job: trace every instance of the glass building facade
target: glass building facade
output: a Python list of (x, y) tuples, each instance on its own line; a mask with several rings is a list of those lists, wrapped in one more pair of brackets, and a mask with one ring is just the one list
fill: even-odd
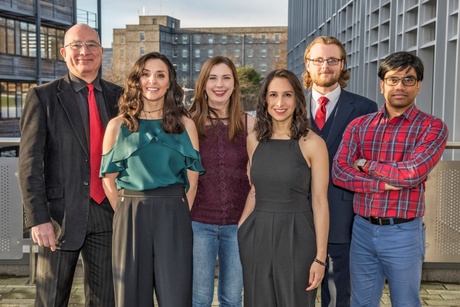
[(0, 99), (1, 103), (0, 112), (0, 136), (19, 136), (18, 122), (28, 89), (33, 86), (48, 82), (63, 75), (68, 71), (59, 51), (64, 44), (64, 31), (76, 22), (76, 0), (62, 0), (58, 1), (48, 0), (0, 0)]

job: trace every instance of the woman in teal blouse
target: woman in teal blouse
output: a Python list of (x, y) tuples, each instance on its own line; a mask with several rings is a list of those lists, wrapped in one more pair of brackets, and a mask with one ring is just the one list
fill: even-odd
[(192, 280), (192, 233), (189, 209), (192, 205), (195, 197), (199, 172), (204, 173), (198, 150), (198, 138), (195, 124), (188, 116), (182, 103), (183, 91), (177, 83), (175, 70), (167, 57), (155, 51), (140, 57), (135, 64), (126, 82), (124, 93), (119, 102), (119, 116), (109, 122), (104, 138), (101, 171), (105, 191), (110, 202), (115, 210), (113, 232), (112, 265), (113, 269), (116, 306), (153, 306), (153, 292), (155, 288), (159, 306), (191, 306)]

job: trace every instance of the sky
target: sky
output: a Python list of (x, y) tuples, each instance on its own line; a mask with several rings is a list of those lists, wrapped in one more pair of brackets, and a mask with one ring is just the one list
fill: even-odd
[[(101, 15), (102, 21), (102, 45), (107, 48), (111, 47), (113, 32), (113, 28), (124, 28), (128, 24), (139, 24), (139, 15), (167, 15), (179, 19), (181, 28), (218, 27), (235, 27), (266, 26), (287, 26), (288, 12), (288, 0), (227, 0), (223, 1), (215, 0), (152, 0), (148, 1), (130, 0), (100, 0), (102, 9)], [(97, 0), (77, 0), (77, 9), (97, 13)], [(83, 13), (79, 10), (78, 14), (79, 16)]]

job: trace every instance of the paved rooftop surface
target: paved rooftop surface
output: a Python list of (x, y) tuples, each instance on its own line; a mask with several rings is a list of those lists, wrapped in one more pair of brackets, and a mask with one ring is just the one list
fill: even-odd
[[(35, 294), (35, 286), (29, 284), (29, 277), (0, 277), (0, 307), (25, 307), (33, 306)], [(446, 284), (430, 282), (423, 282), (420, 293), (423, 306), (441, 306), (445, 307), (454, 306), (460, 306), (460, 284)], [(72, 294), (69, 306), (80, 307), (84, 306), (83, 277), (76, 277), (74, 283)], [(387, 287), (385, 288), (381, 302), (381, 306), (391, 306)], [(218, 306), (217, 298), (215, 298), (212, 306)], [(316, 306), (320, 306), (320, 302), (318, 298)]]

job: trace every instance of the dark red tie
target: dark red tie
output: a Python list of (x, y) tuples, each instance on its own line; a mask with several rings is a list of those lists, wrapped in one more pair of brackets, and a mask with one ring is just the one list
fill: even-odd
[(328, 97), (322, 96), (318, 99), (319, 105), (320, 103), (320, 108), (317, 110), (315, 118), (315, 122), (320, 131), (321, 130), (322, 130), (326, 120), (326, 106), (329, 101)]
[(102, 145), (104, 130), (100, 118), (95, 96), (94, 91), (94, 85), (90, 84), (87, 84), (88, 90), (89, 121), (90, 141), (90, 195), (93, 200), (99, 204), (103, 201), (106, 196), (102, 186), (102, 181), (99, 177), (100, 167), (102, 155)]

